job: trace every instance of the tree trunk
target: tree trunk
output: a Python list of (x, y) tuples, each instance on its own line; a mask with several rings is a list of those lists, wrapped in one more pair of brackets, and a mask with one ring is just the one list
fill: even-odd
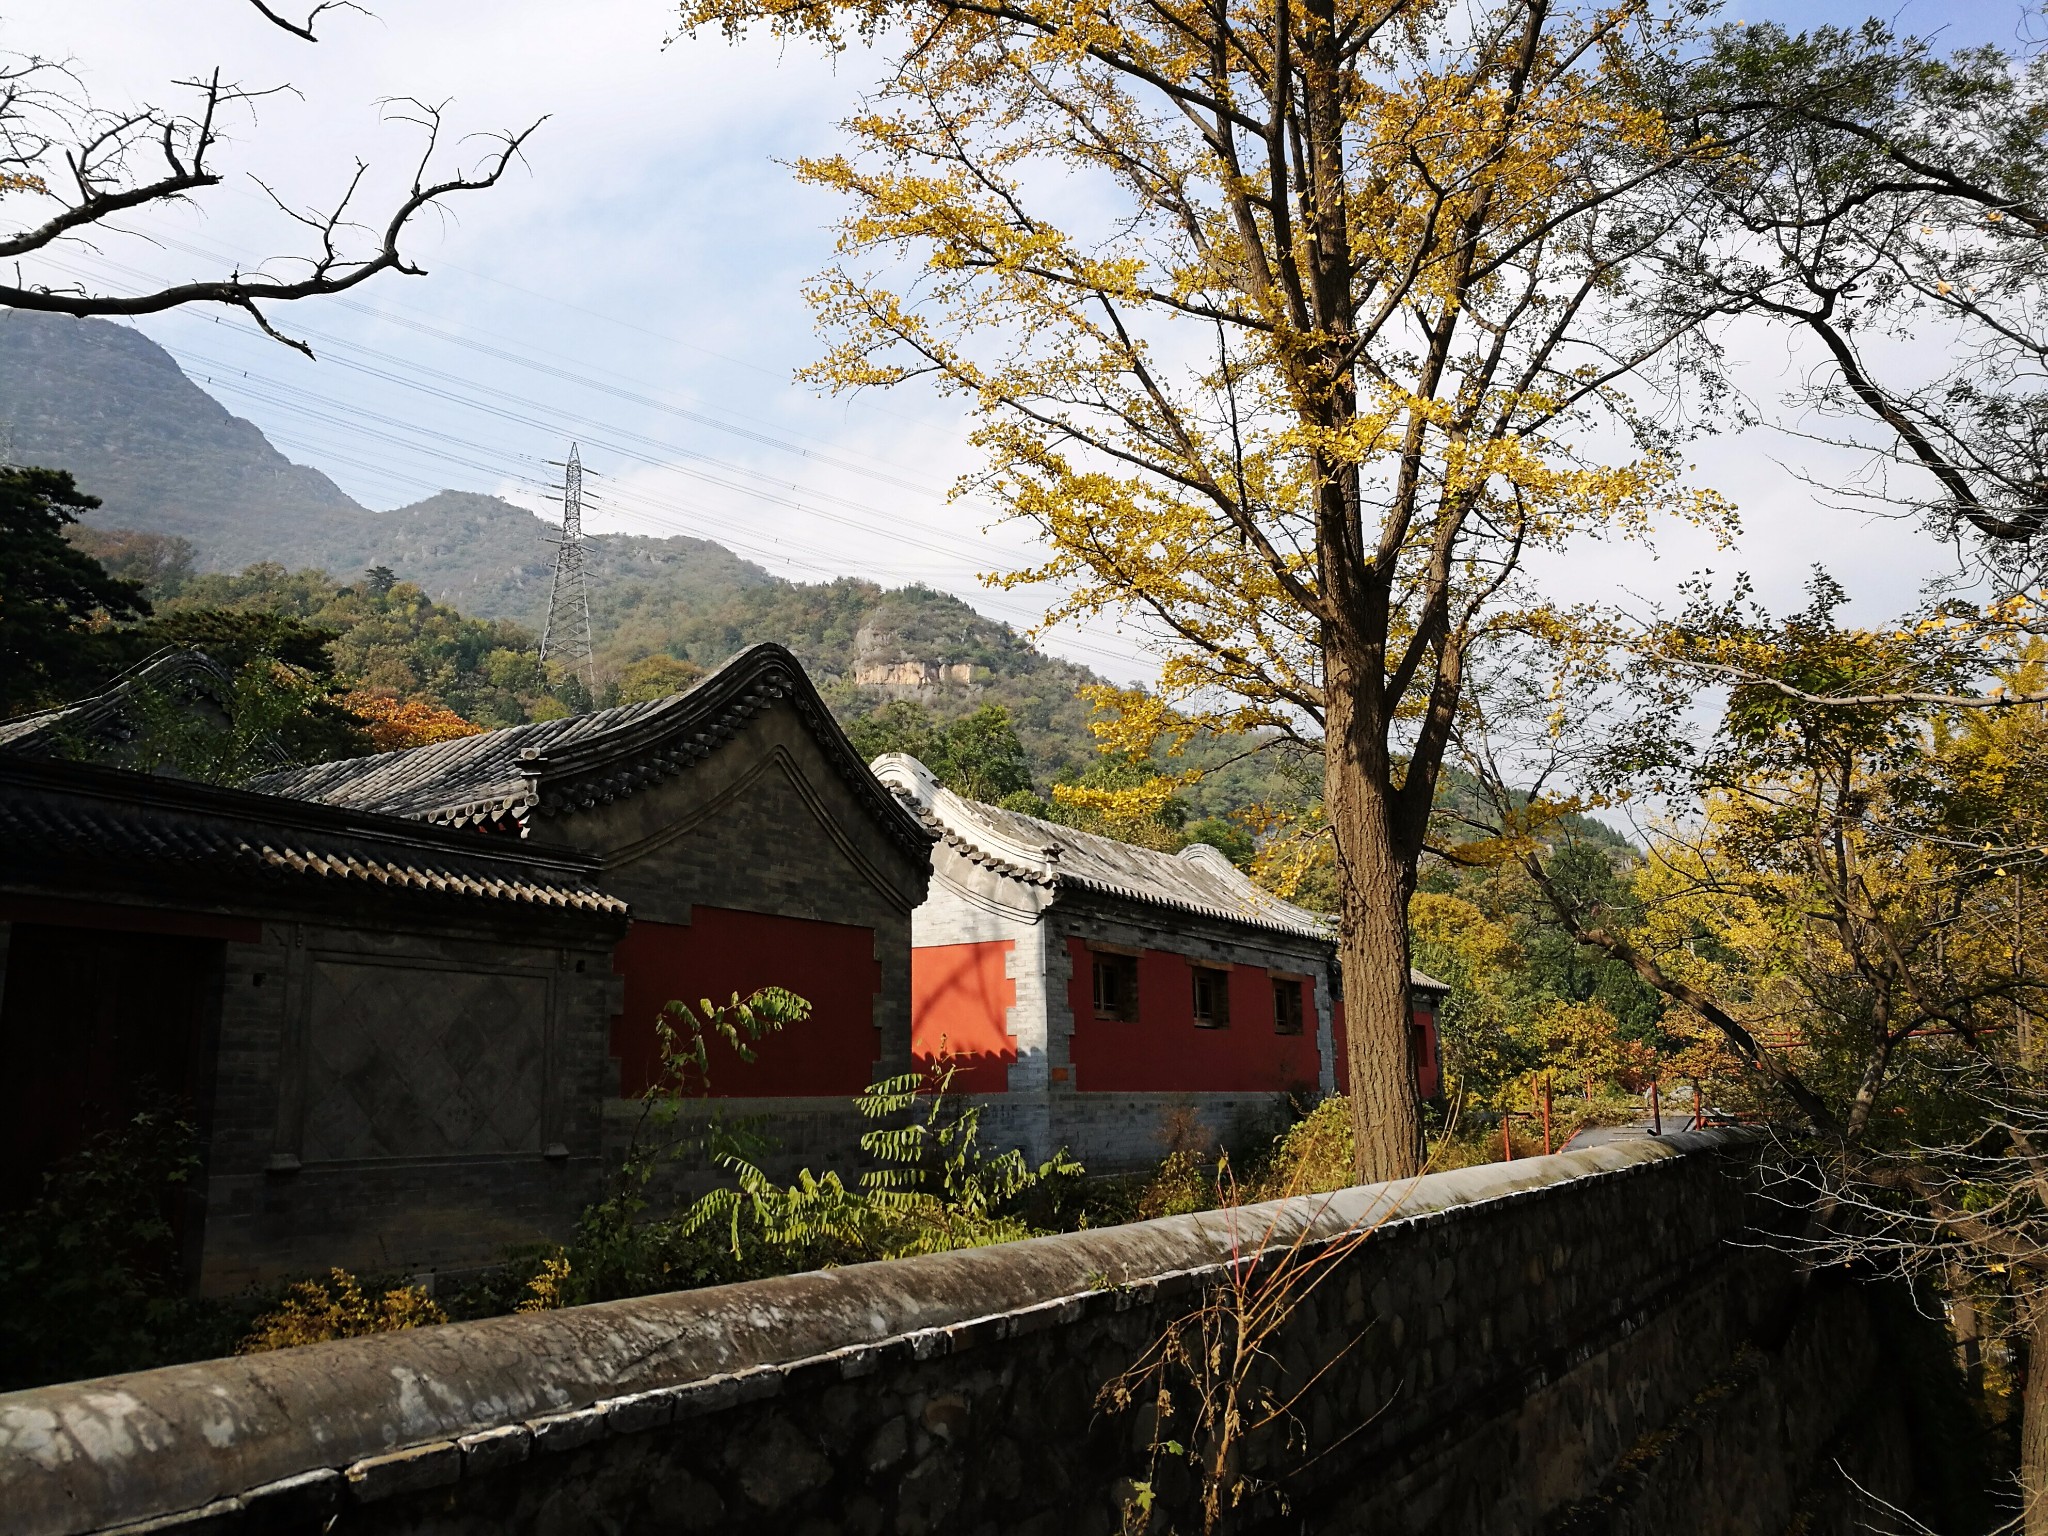
[(2048, 1302), (2031, 1302), (2028, 1323), (2025, 1384), (2022, 1401), (2019, 1466), (2024, 1498), (2023, 1536), (2048, 1536)]
[(1355, 1141), (1354, 1172), (1360, 1183), (1405, 1178), (1421, 1171), (1423, 1144), (1410, 1023), (1407, 906), (1413, 875), (1395, 842), (1390, 814), (1386, 753), (1381, 735), (1356, 707), (1356, 686), (1372, 684), (1333, 662), (1326, 664), (1325, 719), (1325, 811), (1335, 843), (1341, 922), (1339, 949), (1347, 1038), (1350, 1104)]
[(1967, 1275), (1959, 1264), (1950, 1268), (1948, 1286), (1949, 1318), (1956, 1345), (1958, 1362), (1964, 1376), (1966, 1387), (1973, 1402), (1981, 1397), (1983, 1389), (1981, 1322)]

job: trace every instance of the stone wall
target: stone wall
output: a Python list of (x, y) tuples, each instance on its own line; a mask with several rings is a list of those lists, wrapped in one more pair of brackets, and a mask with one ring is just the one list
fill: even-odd
[[(1632, 1532), (1681, 1521), (1693, 1533), (1848, 1532), (1852, 1500), (1843, 1473), (1910, 1507), (1916, 1499), (1894, 1391), (1878, 1359), (1866, 1287), (1799, 1277), (1755, 1236), (1747, 1141), (1717, 1133), (1613, 1146), (1306, 1199), (741, 1285), (339, 1343), (0, 1396), (0, 1507), (21, 1536), (111, 1531), (396, 1533), (867, 1532), (1108, 1536), (1149, 1460), (1144, 1424), (1098, 1410), (1098, 1392), (1230, 1273), (1233, 1256), (1300, 1239), (1296, 1253), (1327, 1257), (1326, 1276), (1272, 1339), (1279, 1385), (1301, 1396), (1290, 1433), (1255, 1436), (1237, 1464), (1278, 1491), (1244, 1506), (1236, 1528), (1391, 1533)], [(1187, 1490), (1155, 1476), (1169, 1502)]]
[(214, 1295), (339, 1267), (380, 1273), (463, 1268), (497, 1262), (509, 1246), (567, 1238), (580, 1211), (600, 1193), (609, 1024), (620, 985), (611, 972), (608, 933), (502, 934), (390, 930), (299, 922), (266, 922), (258, 942), (226, 944), (207, 1172), (203, 1290)]

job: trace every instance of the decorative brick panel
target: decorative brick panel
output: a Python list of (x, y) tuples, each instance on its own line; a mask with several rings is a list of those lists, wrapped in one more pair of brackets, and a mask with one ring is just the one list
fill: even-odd
[(308, 1095), (302, 1157), (307, 1162), (538, 1151), (542, 1145), (549, 979), (541, 975), (484, 971), (422, 970), (320, 957), (315, 961), (307, 1049)]

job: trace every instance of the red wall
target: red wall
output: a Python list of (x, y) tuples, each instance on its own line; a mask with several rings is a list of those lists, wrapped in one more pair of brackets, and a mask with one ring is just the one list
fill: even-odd
[(680, 998), (696, 1009), (702, 998), (720, 1004), (770, 985), (785, 987), (812, 1004), (811, 1015), (758, 1043), (756, 1062), (745, 1064), (721, 1041), (711, 1042), (709, 1071), (713, 1096), (853, 1096), (875, 1078), (881, 1050), (873, 1007), (881, 982), (873, 929), (697, 905), (688, 925), (634, 921), (614, 953), (614, 970), (624, 977), (624, 1012), (612, 1021), (612, 1053), (620, 1062), (621, 1092), (630, 1098), (646, 1090), (658, 1061), (654, 1021), (667, 1001)]
[[(1440, 1049), (1434, 1009), (1425, 1001), (1416, 1001), (1411, 1004), (1411, 1029), (1418, 1037), (1415, 1042), (1416, 1074), (1420, 1097), (1427, 1099), (1436, 1097), (1442, 1091)], [(1343, 1001), (1339, 998), (1334, 1001), (1333, 1020), (1336, 1083), (1339, 1094), (1349, 1094), (1347, 1034)]]
[(1007, 1093), (1008, 1067), (1017, 1060), (1016, 1039), (1007, 1029), (1007, 1010), (1015, 1004), (1015, 982), (1004, 973), (1014, 940), (923, 947), (912, 951), (912, 1010), (913, 1056), (921, 1068), (929, 1068), (944, 1058), (956, 1068), (952, 1083), (954, 1091), (987, 1094)]
[(1147, 949), (1139, 960), (1139, 1017), (1136, 1021), (1100, 1020), (1093, 1015), (1092, 955), (1084, 941), (1069, 938), (1072, 973), (1069, 999), (1076, 1025), (1070, 1046), (1076, 1087), (1082, 1091), (1268, 1091), (1313, 1090), (1318, 1080), (1315, 1001), (1312, 988), (1305, 988), (1303, 1034), (1281, 1036), (1274, 1031), (1271, 981), (1264, 967), (1231, 966), (1231, 1022), (1227, 1028), (1201, 1028), (1194, 1025), (1192, 966), (1182, 955)]

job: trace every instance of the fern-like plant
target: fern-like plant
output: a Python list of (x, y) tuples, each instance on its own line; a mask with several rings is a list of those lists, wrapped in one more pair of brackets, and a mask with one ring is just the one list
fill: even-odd
[(648, 1188), (664, 1165), (696, 1155), (729, 1156), (747, 1147), (747, 1134), (714, 1116), (705, 1138), (679, 1137), (672, 1130), (685, 1102), (710, 1095), (710, 1042), (721, 1041), (742, 1063), (754, 1062), (760, 1041), (810, 1017), (810, 1002), (782, 988), (768, 986), (743, 999), (735, 992), (727, 1003), (669, 1001), (656, 1017), (657, 1065), (654, 1079), (641, 1096), (641, 1111), (624, 1154), (603, 1199), (584, 1210), (572, 1252), (573, 1273), (565, 1274), (558, 1292), (563, 1301), (590, 1301), (703, 1282), (713, 1276), (676, 1251), (674, 1222), (644, 1220), (649, 1204)]
[[(873, 1083), (854, 1101), (863, 1117), (876, 1124), (861, 1136), (861, 1148), (877, 1163), (849, 1187), (835, 1171), (818, 1175), (805, 1168), (790, 1185), (777, 1184), (740, 1151), (727, 1146), (716, 1159), (736, 1183), (702, 1196), (678, 1223), (685, 1235), (723, 1225), (734, 1258), (745, 1258), (746, 1238), (784, 1257), (806, 1252), (826, 1262), (898, 1257), (1015, 1240), (1034, 1233), (1014, 1208), (1020, 1199), (1047, 1180), (1079, 1176), (1083, 1168), (1063, 1150), (1034, 1169), (1017, 1149), (990, 1155), (979, 1146), (979, 1106), (958, 1107), (947, 1097), (954, 1070), (947, 1066), (928, 1074), (903, 1074)], [(920, 1099), (929, 1106), (921, 1116), (913, 1114)], [(906, 1114), (913, 1116), (903, 1125), (886, 1123)]]

